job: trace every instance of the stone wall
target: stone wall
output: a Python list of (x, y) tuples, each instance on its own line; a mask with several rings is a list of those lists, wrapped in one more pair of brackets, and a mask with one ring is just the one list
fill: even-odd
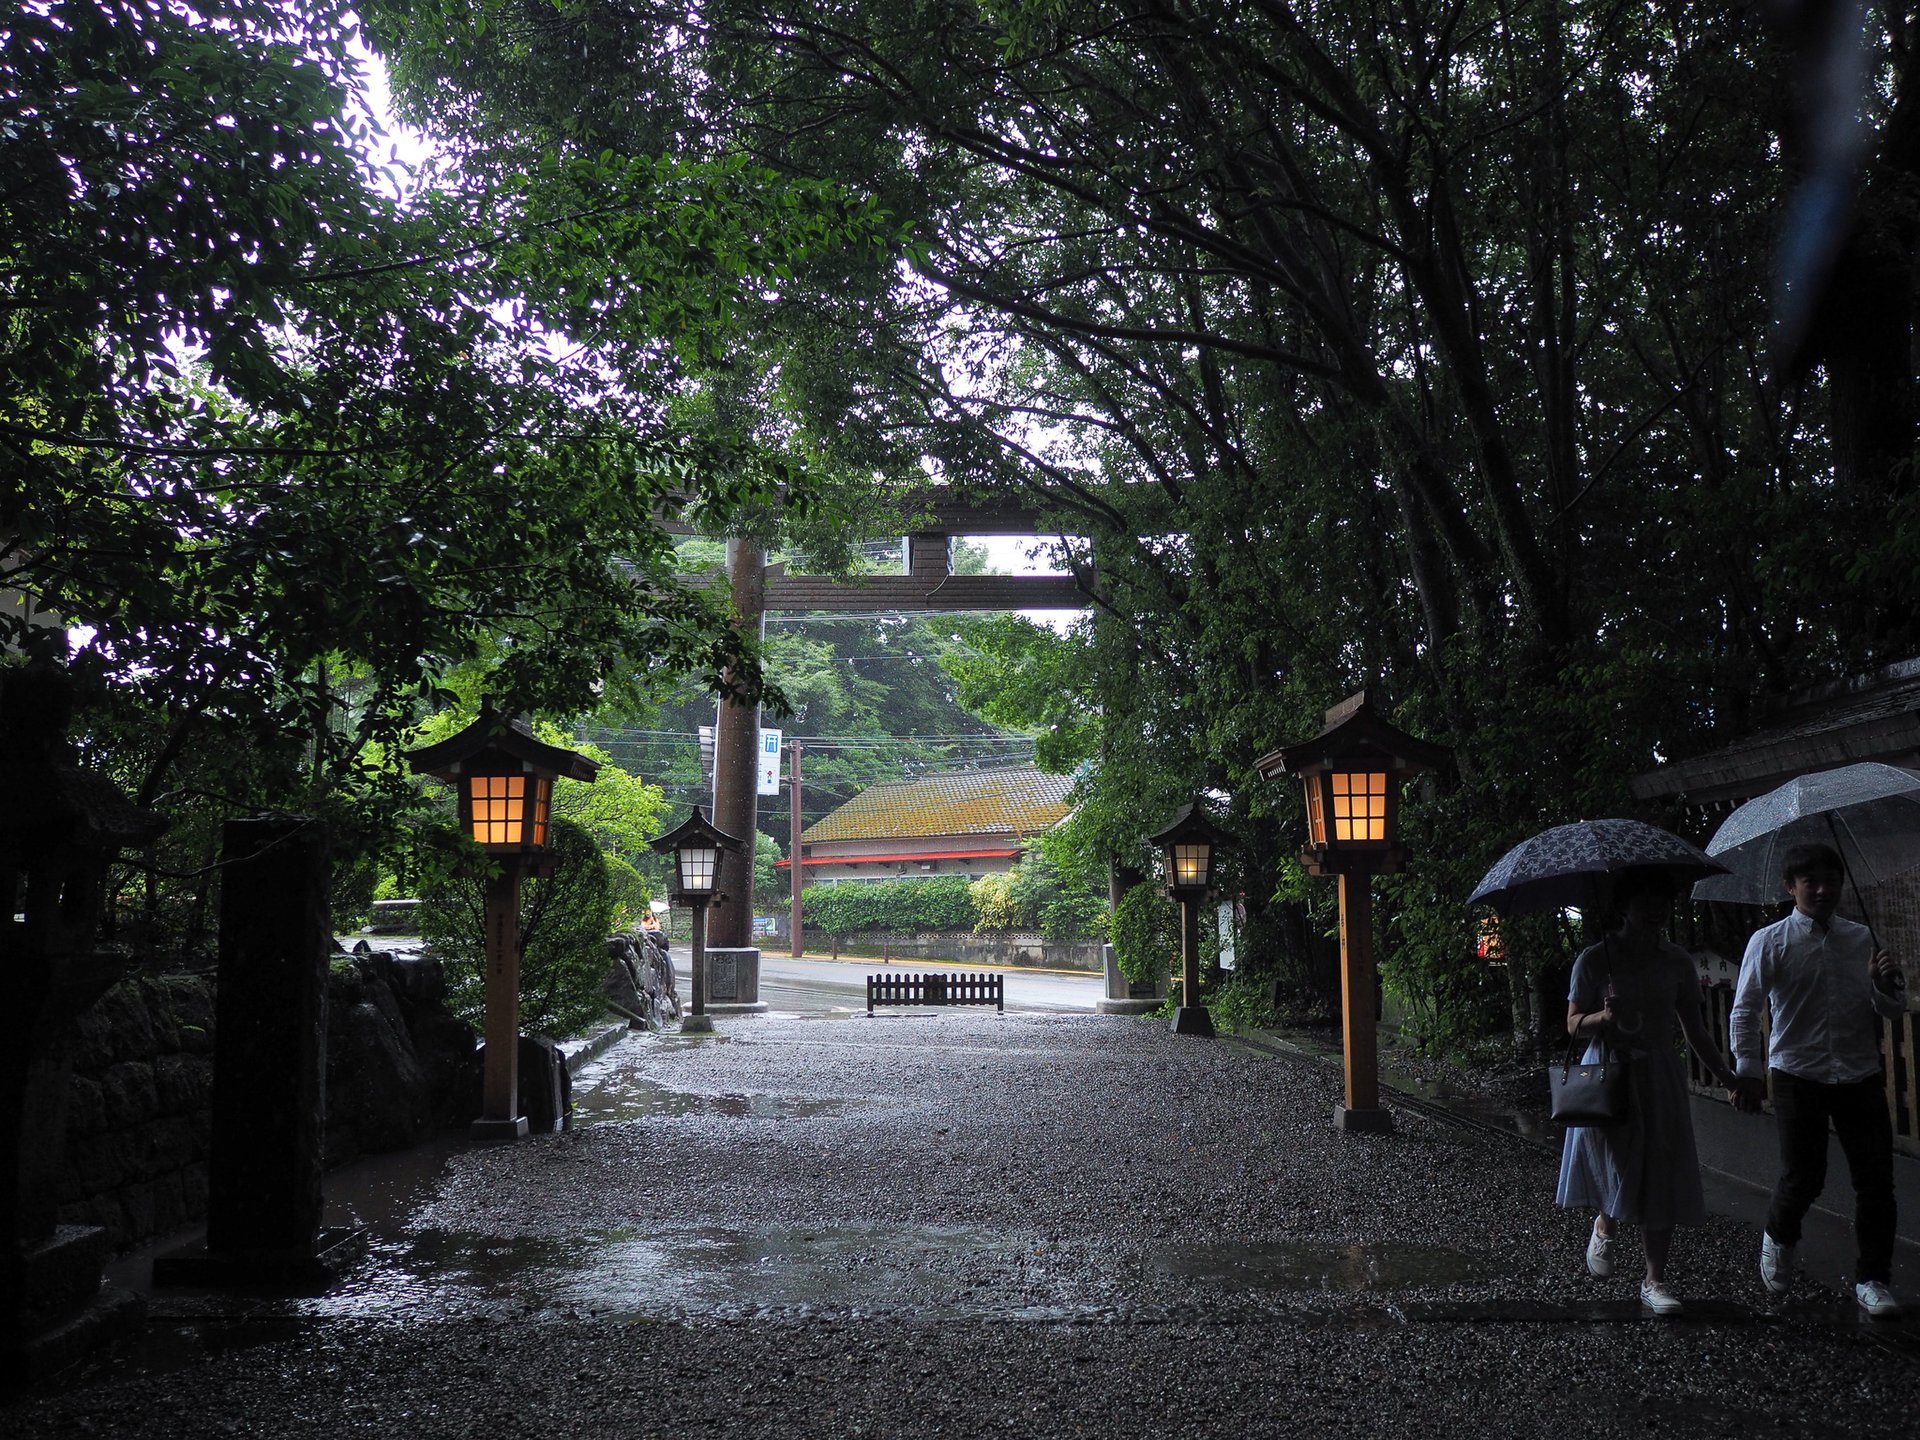
[[(120, 1249), (199, 1224), (205, 1217), (214, 1030), (213, 975), (133, 976), (108, 991), (76, 1024), (60, 1222), (104, 1226)], [(464, 1123), (478, 1111), (479, 1075), (475, 1033), (444, 1008), (445, 984), (435, 961), (365, 952), (335, 956), (329, 972), (326, 1163), (331, 1167), (360, 1154), (408, 1148), (439, 1127)]]
[[(882, 934), (862, 933), (842, 937), (837, 953), (935, 965), (945, 963), (1014, 967), (1083, 970), (1098, 973), (1102, 968), (1102, 946), (1098, 943), (1048, 943), (1038, 934), (1015, 932), (927, 932)], [(816, 952), (833, 944), (826, 936), (809, 935), (808, 947)]]
[(103, 1226), (122, 1247), (193, 1224), (205, 1214), (213, 1036), (213, 984), (209, 975), (177, 975), (123, 980), (76, 1020), (60, 1223)]

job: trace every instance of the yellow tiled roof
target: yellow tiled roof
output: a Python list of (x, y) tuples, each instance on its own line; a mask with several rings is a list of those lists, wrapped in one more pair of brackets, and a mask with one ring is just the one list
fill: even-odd
[(1068, 813), (1067, 796), (1073, 777), (1046, 773), (1030, 765), (1004, 768), (944, 773), (873, 785), (802, 832), (802, 844), (843, 840), (991, 834), (1024, 836), (1048, 829)]

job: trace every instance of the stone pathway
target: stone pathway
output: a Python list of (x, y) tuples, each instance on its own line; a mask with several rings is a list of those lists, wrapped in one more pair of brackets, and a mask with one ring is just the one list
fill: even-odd
[(367, 1256), (339, 1288), (316, 1298), (158, 1294), (143, 1346), (0, 1409), (0, 1436), (379, 1435), (1302, 1435), (1911, 1435), (1920, 1406), (1920, 1324), (1865, 1325), (1829, 1290), (1768, 1304), (1752, 1268), (1757, 1235), (1727, 1219), (1679, 1236), (1671, 1273), (1690, 1310), (1680, 1322), (1640, 1317), (1631, 1238), (1620, 1276), (1596, 1282), (1580, 1264), (1587, 1220), (1552, 1207), (1553, 1158), (1523, 1141), (1407, 1108), (1387, 1138), (1334, 1131), (1337, 1074), (1322, 1064), (1232, 1042), (1174, 1038), (1157, 1022), (1111, 1017), (951, 1012), (848, 1019), (741, 1017), (699, 1042), (633, 1034), (580, 1077), (581, 1129), (504, 1148), (456, 1148), (399, 1183), (340, 1176), (373, 1232)]

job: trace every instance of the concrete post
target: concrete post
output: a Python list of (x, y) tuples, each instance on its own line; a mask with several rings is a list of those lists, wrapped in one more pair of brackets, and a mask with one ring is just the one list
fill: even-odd
[(209, 1256), (237, 1261), (295, 1262), (313, 1257), (321, 1228), (325, 1098), (326, 975), (331, 941), (327, 843), (319, 823), (305, 817), (267, 816), (227, 822), (224, 832), (206, 1247)]

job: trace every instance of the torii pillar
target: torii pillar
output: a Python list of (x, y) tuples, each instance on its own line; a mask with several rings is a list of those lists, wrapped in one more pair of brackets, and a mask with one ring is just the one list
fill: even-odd
[[(745, 854), (729, 863), (722, 892), (708, 908), (706, 947), (706, 1009), (713, 1013), (765, 1010), (758, 996), (760, 951), (752, 944), (753, 864), (757, 819), (758, 707), (722, 701), (715, 721), (713, 823), (718, 829), (745, 839)], [(727, 571), (736, 628), (757, 639), (763, 632), (766, 603), (765, 551), (752, 541), (731, 537), (727, 542)]]

